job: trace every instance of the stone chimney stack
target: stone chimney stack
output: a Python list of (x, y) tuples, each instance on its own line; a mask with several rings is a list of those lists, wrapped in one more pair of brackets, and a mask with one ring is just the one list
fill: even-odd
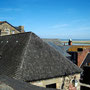
[(19, 32), (24, 32), (24, 26), (20, 26), (17, 28), (21, 31)]
[(72, 45), (72, 39), (69, 39), (68, 44), (68, 45)]

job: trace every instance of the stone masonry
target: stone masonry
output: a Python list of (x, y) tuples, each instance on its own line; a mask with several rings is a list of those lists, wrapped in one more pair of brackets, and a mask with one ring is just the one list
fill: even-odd
[[(76, 90), (80, 90), (80, 86), (78, 83), (77, 87), (74, 86), (72, 82), (75, 76), (76, 77), (76, 81), (77, 80), (79, 84), (80, 75), (81, 74), (73, 74), (75, 75), (71, 75), (64, 77), (56, 78), (44, 80), (34, 82), (30, 82), (31, 84), (42, 87), (46, 87), (46, 85), (55, 84), (56, 84), (56, 89), (70, 90), (73, 90), (70, 86), (73, 86), (71, 87), (78, 89)], [(72, 89), (70, 89), (70, 88), (71, 88)]]

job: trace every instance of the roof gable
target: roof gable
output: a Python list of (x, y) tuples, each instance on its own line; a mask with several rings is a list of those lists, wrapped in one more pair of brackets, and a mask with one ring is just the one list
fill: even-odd
[(16, 30), (20, 32), (20, 30), (19, 30), (15, 27), (6, 21), (1, 21), (0, 24), (2, 24), (6, 23), (12, 27)]
[[(0, 68), (0, 74), (4, 74), (15, 78), (24, 80), (25, 81), (31, 81), (47, 79), (52, 78), (59, 77), (61, 76), (74, 74), (82, 72), (81, 71), (81, 69), (80, 69), (74, 64), (69, 60), (62, 55), (57, 51), (50, 46), (33, 33), (31, 32), (27, 33), (24, 33), (13, 35), (6, 36), (0, 37), (0, 49), (1, 53)], [(3, 44), (2, 42), (3, 40)], [(7, 42), (8, 40), (8, 44)]]

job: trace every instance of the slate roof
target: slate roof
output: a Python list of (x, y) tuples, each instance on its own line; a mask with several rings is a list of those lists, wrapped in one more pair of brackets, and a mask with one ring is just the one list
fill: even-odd
[(25, 82), (17, 80), (14, 79), (6, 76), (1, 75), (0, 78), (0, 90), (55, 90), (57, 89), (47, 88), (46, 88), (35, 86)]
[(63, 45), (64, 50), (67, 52), (68, 52), (68, 49), (73, 46), (69, 45)]
[(81, 69), (79, 68), (69, 60), (66, 58), (61, 54), (46, 43), (36, 35), (34, 33), (30, 32), (25, 32), (27, 33), (22, 33), (11, 35), (5, 36), (1, 36), (0, 39), (0, 74), (7, 75), (7, 76), (26, 81), (35, 81), (47, 79), (54, 78), (62, 76), (76, 74), (81, 72)]
[(42, 40), (47, 43), (51, 42), (52, 43), (59, 46), (63, 46), (62, 42), (58, 39), (45, 39), (43, 38)]
[(88, 53), (84, 61), (81, 66), (82, 69), (84, 67), (82, 66), (86, 66), (89, 62), (90, 65), (90, 53)]
[(66, 57), (68, 57), (72, 55), (68, 54), (63, 46), (58, 46), (56, 45), (52, 42), (48, 42), (48, 44), (54, 48), (60, 53)]

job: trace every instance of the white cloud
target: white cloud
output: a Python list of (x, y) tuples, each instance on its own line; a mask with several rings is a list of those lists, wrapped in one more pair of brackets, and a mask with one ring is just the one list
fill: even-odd
[(11, 17), (0, 17), (0, 21), (2, 21), (13, 20), (15, 18)]
[(51, 28), (63, 28), (69, 26), (69, 24), (59, 24), (51, 26)]
[(90, 30), (90, 27), (82, 27), (80, 28), (78, 29), (80, 30)]
[(0, 12), (4, 12), (13, 11), (22, 11), (22, 9), (18, 8), (0, 8)]
[(80, 27), (78, 28), (74, 28), (73, 30), (81, 31), (82, 29), (82, 31), (89, 30), (90, 30), (90, 27)]

